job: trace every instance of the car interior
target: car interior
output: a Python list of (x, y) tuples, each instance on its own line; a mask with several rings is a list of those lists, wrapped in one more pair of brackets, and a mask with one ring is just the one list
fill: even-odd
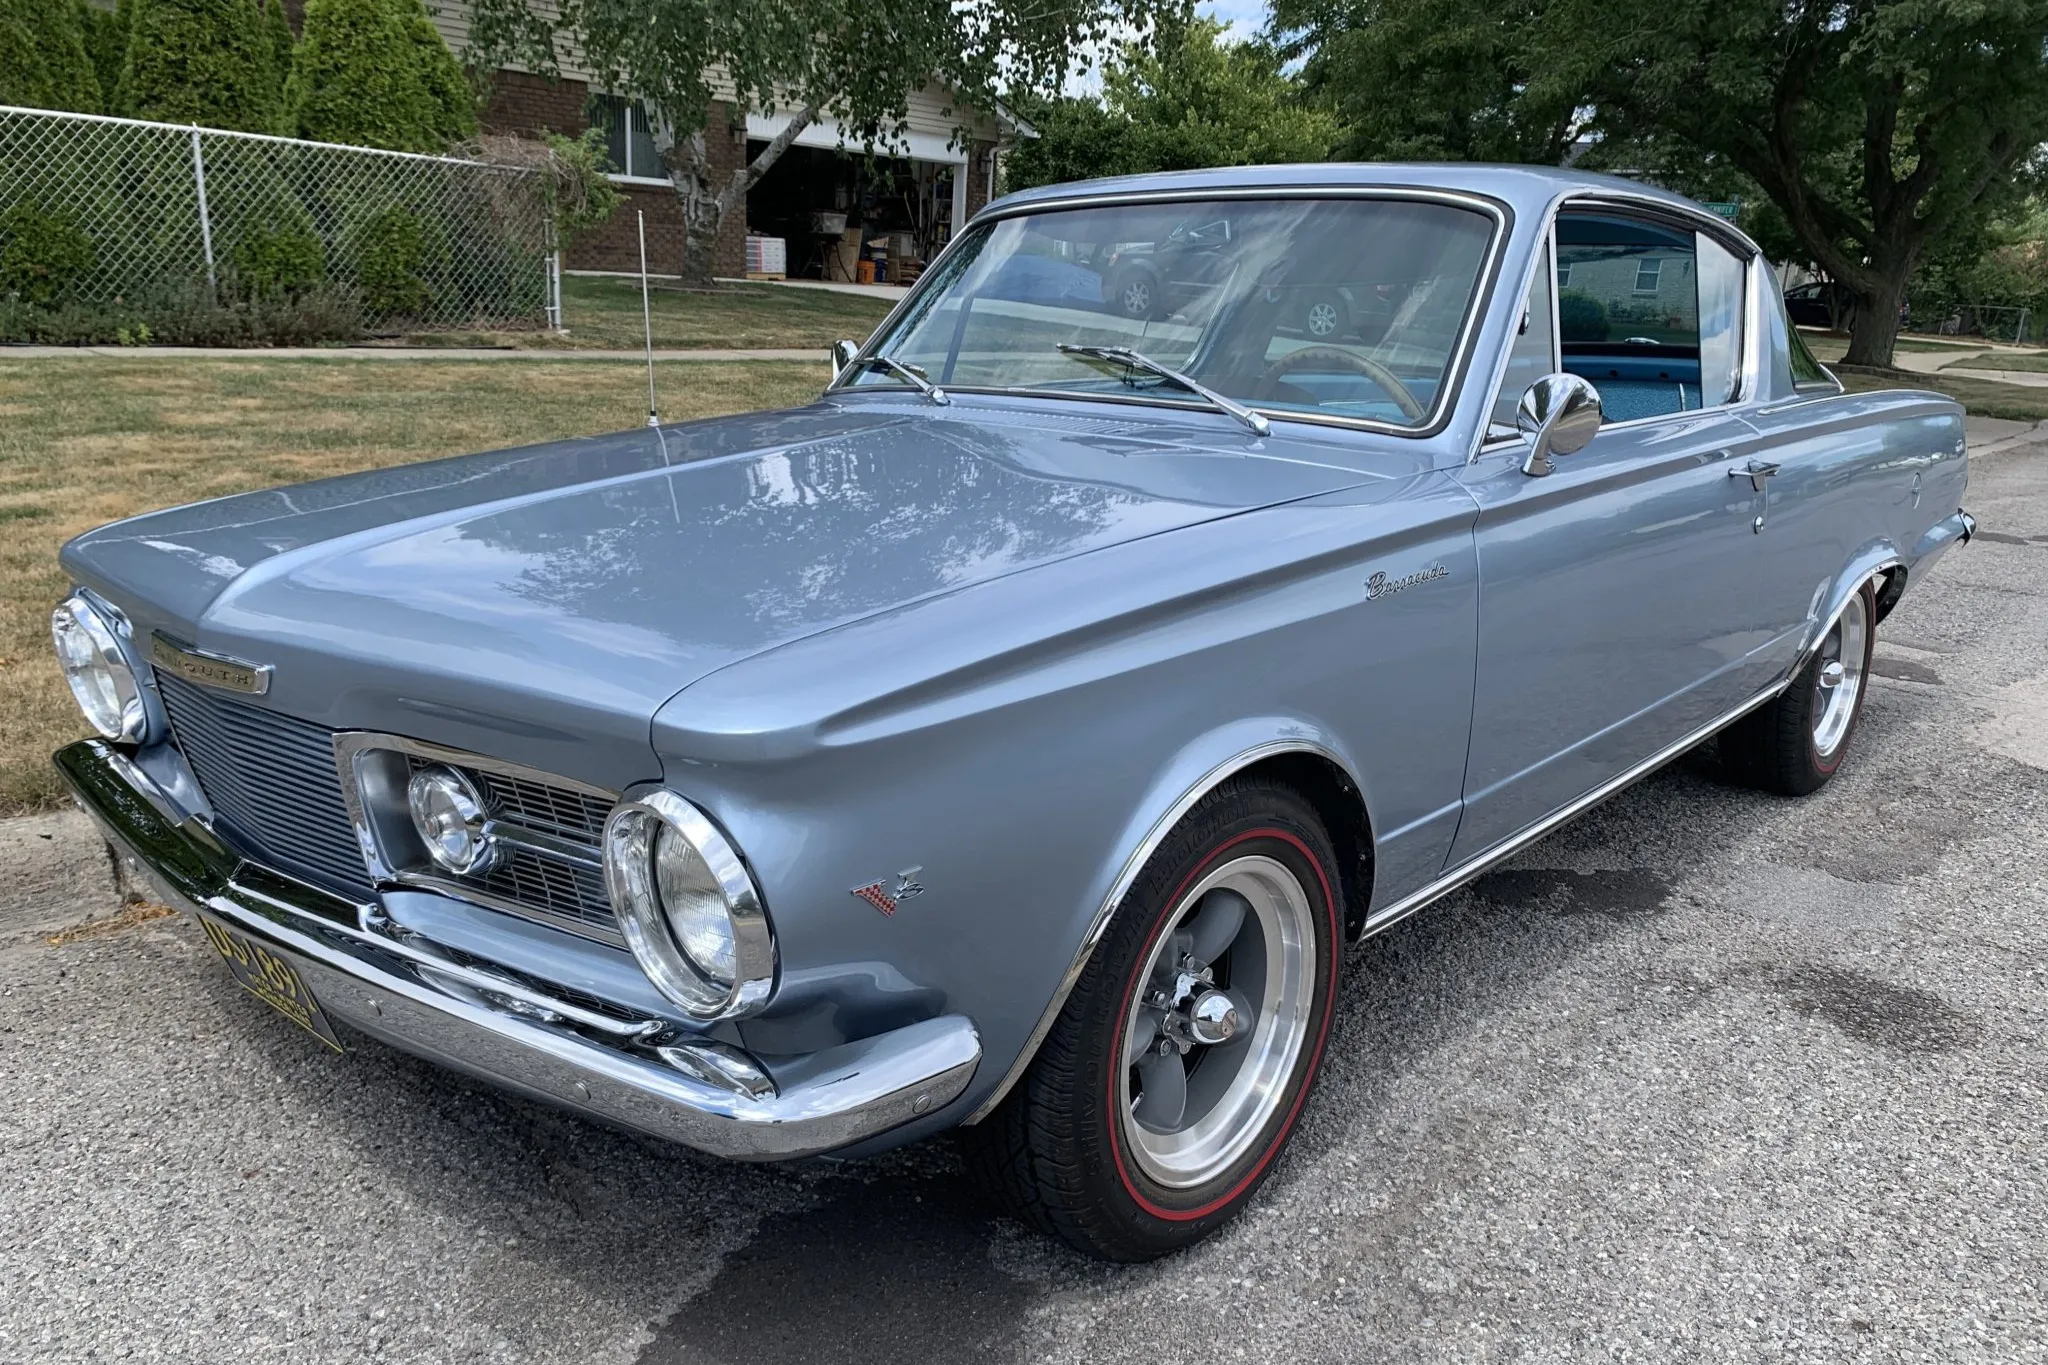
[[(1557, 321), (1563, 370), (1589, 380), (1599, 392), (1606, 421), (1626, 421), (1701, 408), (1709, 403), (1702, 387), (1702, 240), (1697, 233), (1642, 219), (1587, 213), (1563, 213), (1557, 219), (1555, 236)], [(1727, 279), (1707, 280), (1711, 327), (1733, 327), (1736, 311)], [(1726, 401), (1725, 385), (1710, 400)], [(1703, 248), (1727, 256), (1708, 241)]]

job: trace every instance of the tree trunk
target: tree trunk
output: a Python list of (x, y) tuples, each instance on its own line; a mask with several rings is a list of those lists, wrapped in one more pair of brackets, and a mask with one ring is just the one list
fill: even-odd
[(1874, 263), (1867, 272), (1868, 287), (1851, 286), (1855, 307), (1850, 323), (1850, 340), (1843, 364), (1888, 368), (1892, 366), (1901, 308), (1912, 263), (1908, 261)]
[[(705, 289), (714, 285), (718, 241), (728, 216), (736, 212), (744, 216), (746, 194), (817, 117), (817, 108), (807, 105), (791, 117), (790, 122), (759, 155), (720, 182), (709, 157), (706, 131), (701, 128), (682, 138), (667, 137), (669, 146), (656, 145), (670, 171), (684, 221), (685, 235), (681, 273), (684, 284)], [(667, 124), (650, 118), (650, 126), (666, 131)]]

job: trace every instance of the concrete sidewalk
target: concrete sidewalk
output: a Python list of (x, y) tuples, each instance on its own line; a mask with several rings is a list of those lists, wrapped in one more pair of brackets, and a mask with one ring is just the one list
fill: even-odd
[[(0, 346), (0, 360), (19, 358), (54, 358), (88, 356), (112, 358), (445, 360), (600, 361), (628, 361), (643, 364), (647, 354), (643, 350), (547, 349), (377, 346), (245, 348), (80, 346)], [(794, 349), (657, 349), (652, 353), (657, 361), (740, 362), (759, 361), (809, 361), (825, 365), (831, 363), (825, 347)]]

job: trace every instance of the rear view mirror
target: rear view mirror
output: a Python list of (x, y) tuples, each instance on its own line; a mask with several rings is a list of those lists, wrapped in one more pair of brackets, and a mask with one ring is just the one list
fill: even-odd
[(1595, 386), (1579, 376), (1563, 372), (1549, 374), (1530, 385), (1517, 405), (1516, 428), (1531, 444), (1521, 470), (1528, 476), (1543, 476), (1552, 472), (1552, 455), (1570, 455), (1582, 449), (1598, 431), (1602, 421), (1601, 401)]

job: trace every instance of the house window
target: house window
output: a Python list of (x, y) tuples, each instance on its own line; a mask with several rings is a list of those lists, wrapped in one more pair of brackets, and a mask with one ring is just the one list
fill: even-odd
[(604, 129), (610, 170), (616, 176), (635, 179), (668, 179), (647, 123), (645, 113), (638, 102), (615, 96), (599, 95), (592, 98), (591, 121)]
[(1633, 291), (1637, 294), (1652, 294), (1657, 293), (1663, 260), (1658, 257), (1646, 257), (1638, 260)]

